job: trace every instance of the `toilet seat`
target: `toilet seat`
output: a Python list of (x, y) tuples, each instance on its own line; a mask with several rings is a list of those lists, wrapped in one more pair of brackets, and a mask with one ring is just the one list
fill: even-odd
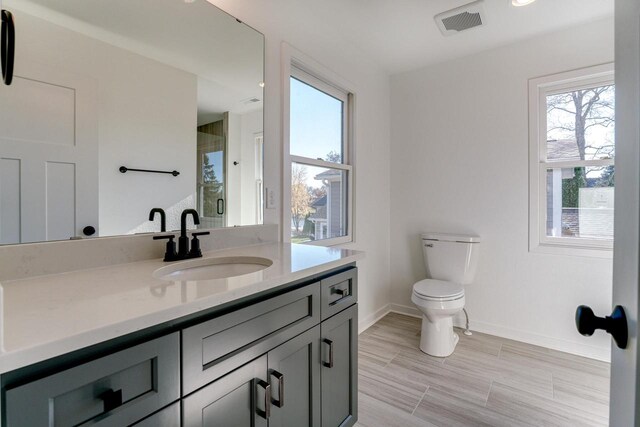
[(453, 301), (464, 297), (464, 287), (458, 283), (432, 279), (426, 279), (416, 283), (413, 288), (413, 291), (416, 297), (424, 300), (439, 301)]

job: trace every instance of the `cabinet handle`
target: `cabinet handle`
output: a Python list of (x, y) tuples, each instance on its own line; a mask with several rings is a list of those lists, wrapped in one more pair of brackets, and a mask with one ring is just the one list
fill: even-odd
[(350, 296), (349, 290), (347, 289), (336, 288), (332, 288), (331, 292), (334, 294), (336, 294), (340, 295), (341, 299), (346, 297)]
[(257, 414), (266, 419), (269, 419), (271, 410), (270, 411), (271, 399), (271, 385), (266, 382), (262, 380), (258, 380), (257, 386), (263, 388), (265, 393), (264, 402), (265, 410), (257, 409)]
[(272, 398), (271, 402), (278, 408), (282, 408), (284, 405), (284, 375), (278, 371), (272, 370), (270, 375), (274, 377), (278, 380), (278, 400)]
[(122, 405), (123, 401), (122, 396), (122, 389), (115, 391), (113, 389), (109, 389), (98, 396), (102, 401), (103, 399), (104, 411), (105, 413), (117, 408)]
[(323, 343), (329, 345), (329, 362), (323, 362), (323, 366), (330, 368), (333, 368), (334, 364), (334, 362), (333, 341), (327, 338), (323, 339)]

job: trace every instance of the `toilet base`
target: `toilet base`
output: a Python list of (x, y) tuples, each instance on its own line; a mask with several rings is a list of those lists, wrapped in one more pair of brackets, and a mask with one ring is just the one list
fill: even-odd
[(434, 323), (430, 321), (427, 317), (423, 315), (422, 324), (422, 328), (420, 344), (420, 350), (429, 355), (436, 357), (446, 357), (451, 355), (454, 351), (456, 346), (459, 341), (459, 336), (453, 330), (453, 317), (449, 316), (440, 319)]

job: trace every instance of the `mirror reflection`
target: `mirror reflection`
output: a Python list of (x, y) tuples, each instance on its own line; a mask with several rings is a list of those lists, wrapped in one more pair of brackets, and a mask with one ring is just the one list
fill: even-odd
[(181, 211), (193, 207), (200, 215), (200, 229), (262, 223), (264, 36), (204, 0), (4, 0), (3, 7), (13, 12), (16, 30), (15, 74), (11, 86), (0, 85), (0, 244), (9, 244), (140, 233), (179, 230)]

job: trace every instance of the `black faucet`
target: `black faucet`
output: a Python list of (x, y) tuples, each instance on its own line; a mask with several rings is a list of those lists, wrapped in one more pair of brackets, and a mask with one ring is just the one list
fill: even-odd
[(166, 214), (164, 210), (160, 208), (152, 208), (149, 214), (149, 221), (154, 221), (155, 214), (158, 213), (160, 214), (161, 222), (161, 232), (166, 232)]
[(198, 236), (209, 235), (211, 232), (196, 232), (192, 233), (191, 245), (189, 245), (189, 240), (187, 234), (187, 216), (192, 215), (196, 225), (200, 224), (199, 216), (196, 210), (192, 209), (185, 209), (181, 215), (181, 233), (178, 242), (178, 251), (176, 252), (175, 244), (173, 240), (176, 236), (172, 235), (154, 236), (154, 240), (168, 239), (164, 261), (174, 261), (202, 257), (202, 253)]
[(181, 215), (181, 229), (180, 236), (178, 242), (178, 256), (186, 258), (189, 252), (189, 242), (187, 234), (187, 216), (192, 215), (195, 226), (200, 224), (199, 215), (195, 209), (185, 209)]

